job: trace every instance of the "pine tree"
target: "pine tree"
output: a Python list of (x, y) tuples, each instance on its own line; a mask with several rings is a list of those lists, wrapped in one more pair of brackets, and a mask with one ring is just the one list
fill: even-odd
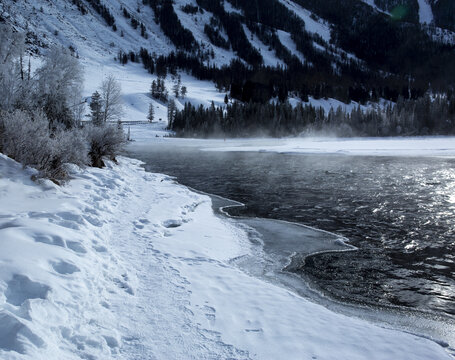
[(185, 98), (186, 94), (187, 94), (187, 90), (186, 86), (182, 86), (180, 92), (181, 97), (182, 99)]
[(181, 79), (179, 75), (177, 79), (177, 80), (173, 87), (173, 92), (176, 98), (178, 98), (180, 93), (181, 81)]
[(153, 122), (155, 113), (154, 108), (152, 103), (150, 103), (149, 108), (147, 119), (150, 121), (148, 122)]
[(151, 85), (150, 94), (153, 98), (157, 98), (157, 84), (155, 80), (153, 80)]
[(90, 106), (91, 112), (91, 121), (92, 121), (94, 125), (98, 126), (102, 125), (103, 121), (102, 105), (101, 96), (100, 94), (97, 90), (96, 92), (92, 94)]
[(168, 126), (171, 128), (173, 122), (175, 118), (177, 112), (177, 108), (174, 100), (172, 99), (171, 99), (168, 104)]

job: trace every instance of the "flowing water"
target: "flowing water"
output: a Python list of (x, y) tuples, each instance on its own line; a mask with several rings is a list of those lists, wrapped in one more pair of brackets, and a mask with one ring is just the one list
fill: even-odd
[(358, 251), (320, 253), (312, 256), (295, 256), (291, 270), (313, 283), (317, 289), (335, 299), (353, 303), (406, 308), (452, 317), (455, 313), (455, 159), (415, 157), (381, 157), (260, 153), (256, 152), (215, 152), (201, 151), (195, 146), (177, 146), (170, 142), (143, 147), (131, 145), (128, 154), (144, 161), (147, 170), (175, 176), (179, 182), (201, 191), (242, 202), (244, 207), (233, 207), (228, 210), (231, 215), (286, 220), (324, 230), (347, 238)]

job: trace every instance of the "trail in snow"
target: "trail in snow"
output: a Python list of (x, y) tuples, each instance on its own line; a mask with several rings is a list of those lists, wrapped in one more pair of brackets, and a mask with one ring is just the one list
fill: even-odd
[[(165, 177), (144, 173), (144, 182), (135, 184), (135, 189), (127, 188), (125, 192), (134, 192), (135, 196), (122, 198), (119, 202), (120, 210), (118, 221), (112, 224), (112, 233), (116, 234), (110, 243), (124, 263), (129, 264), (128, 275), (134, 277), (134, 295), (126, 298), (120, 297), (111, 302), (111, 309), (117, 314), (117, 320), (125, 341), (118, 358), (125, 359), (147, 359), (151, 358), (164, 359), (171, 357), (177, 359), (206, 359), (225, 358), (248, 359), (248, 353), (223, 342), (219, 333), (205, 329), (193, 320), (194, 314), (191, 308), (189, 282), (171, 262), (178, 261), (192, 264), (195, 259), (183, 257), (175, 257), (170, 253), (156, 249), (153, 240), (157, 238), (172, 242), (173, 233), (177, 232), (182, 224), (191, 221), (192, 210), (200, 205), (201, 199), (182, 187), (177, 187), (182, 196), (170, 196), (177, 186), (167, 181), (159, 189), (150, 182), (163, 181)], [(212, 307), (204, 306), (201, 310), (209, 317), (214, 316)], [(202, 263), (206, 259), (196, 259)], [(185, 204), (189, 198), (193, 201)]]

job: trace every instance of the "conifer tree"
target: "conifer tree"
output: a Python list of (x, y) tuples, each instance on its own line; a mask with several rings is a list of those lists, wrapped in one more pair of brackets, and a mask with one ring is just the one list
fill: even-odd
[(182, 99), (185, 98), (186, 94), (187, 94), (187, 90), (186, 86), (182, 86), (180, 92), (181, 97)]
[(168, 104), (168, 126), (171, 127), (171, 125), (173, 122), (175, 118), (176, 112), (177, 114), (177, 108), (174, 99), (171, 99)]
[(90, 105), (91, 113), (91, 121), (92, 121), (94, 125), (98, 126), (102, 125), (103, 120), (102, 105), (101, 96), (100, 94), (97, 90), (96, 92), (92, 94)]
[(153, 122), (155, 113), (154, 108), (152, 103), (150, 103), (148, 113), (147, 120), (148, 118), (149, 122)]
[(180, 94), (181, 81), (181, 77), (179, 75), (173, 87), (173, 92), (175, 97), (178, 98)]

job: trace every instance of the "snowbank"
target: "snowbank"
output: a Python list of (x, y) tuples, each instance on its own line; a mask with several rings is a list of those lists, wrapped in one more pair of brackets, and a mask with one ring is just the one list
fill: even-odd
[(151, 359), (211, 359), (218, 358), (253, 359), (445, 359), (450, 357), (437, 343), (408, 334), (375, 326), (364, 321), (337, 314), (279, 287), (248, 275), (236, 268), (230, 260), (249, 253), (250, 247), (245, 230), (238, 228), (233, 221), (215, 216), (209, 198), (192, 192), (163, 175), (147, 173), (141, 169), (138, 161), (120, 157), (118, 166), (109, 162), (106, 169), (73, 169), (74, 179), (64, 187), (58, 187), (49, 181), (38, 185), (30, 180), (31, 170), (23, 170), (20, 165), (0, 154), (0, 359)]

